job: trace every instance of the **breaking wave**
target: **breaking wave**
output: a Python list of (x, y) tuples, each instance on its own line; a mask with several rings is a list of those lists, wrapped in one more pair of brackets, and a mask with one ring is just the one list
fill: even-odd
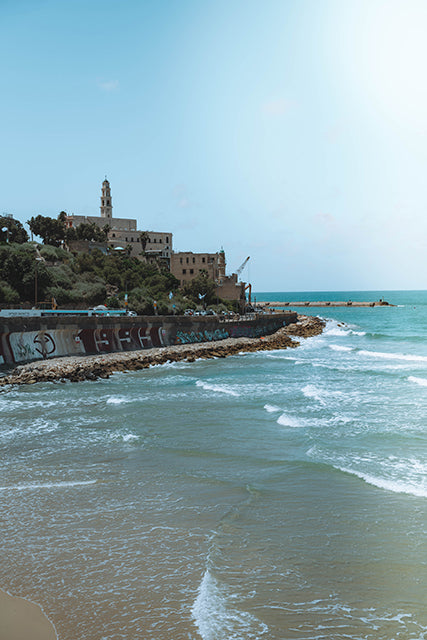
[(222, 385), (212, 384), (204, 382), (200, 380), (196, 380), (196, 386), (203, 388), (204, 390), (217, 392), (218, 393), (223, 393), (229, 395), (238, 397), (240, 394), (226, 386)]
[(408, 381), (413, 382), (421, 386), (423, 386), (427, 387), (427, 379), (425, 378), (418, 377), (414, 376), (409, 376), (408, 379)]
[(254, 616), (247, 612), (238, 609), (229, 603), (233, 598), (207, 568), (204, 574), (198, 589), (198, 594), (191, 611), (195, 623), (203, 640), (227, 640), (256, 639), (268, 633), (268, 627)]

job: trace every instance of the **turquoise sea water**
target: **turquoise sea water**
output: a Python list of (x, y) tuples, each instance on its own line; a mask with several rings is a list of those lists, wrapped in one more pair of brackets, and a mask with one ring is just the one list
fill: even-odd
[[(243, 640), (250, 639), (427, 639), (427, 434), (427, 292), (325, 292), (323, 299), (375, 300), (382, 296), (396, 307), (303, 310), (328, 318), (325, 334), (302, 341), (299, 349), (238, 355), (227, 359), (165, 365), (138, 372), (114, 374), (109, 380), (71, 384), (39, 384), (0, 393), (0, 443), (2, 454), (0, 489), (2, 545), (0, 587), (39, 602), (57, 627), (60, 640), (163, 639)], [(257, 294), (257, 300), (320, 300), (320, 293), (277, 293)]]

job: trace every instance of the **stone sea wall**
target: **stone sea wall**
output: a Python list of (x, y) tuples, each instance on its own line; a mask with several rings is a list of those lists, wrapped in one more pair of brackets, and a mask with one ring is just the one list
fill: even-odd
[(295, 312), (288, 311), (280, 313), (252, 315), (247, 317), (229, 319), (225, 320), (216, 316), (196, 317), (172, 316), (113, 317), (23, 317), (1, 318), (0, 323), (0, 364), (17, 364), (34, 360), (43, 360), (57, 357), (87, 355), (143, 350), (168, 346), (201, 343), (241, 337), (254, 338), (272, 334), (280, 328), (296, 322), (297, 316)]
[(34, 361), (14, 368), (11, 373), (0, 378), (0, 389), (8, 389), (12, 385), (29, 385), (41, 382), (76, 382), (106, 378), (115, 372), (136, 371), (169, 362), (185, 361), (190, 362), (201, 359), (223, 358), (245, 352), (249, 352), (293, 348), (299, 345), (298, 337), (306, 338), (322, 333), (325, 322), (319, 318), (311, 316), (298, 316), (297, 322), (284, 326), (268, 336), (227, 338), (217, 341), (189, 343), (125, 352), (119, 352), (90, 355), (84, 358), (73, 356)]

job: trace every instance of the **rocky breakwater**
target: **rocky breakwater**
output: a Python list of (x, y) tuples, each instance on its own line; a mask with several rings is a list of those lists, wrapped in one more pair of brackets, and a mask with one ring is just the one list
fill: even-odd
[(300, 344), (294, 337), (308, 337), (321, 334), (326, 323), (319, 318), (299, 315), (296, 322), (280, 329), (276, 333), (258, 338), (228, 338), (215, 342), (195, 343), (148, 349), (141, 351), (132, 351), (89, 356), (80, 356), (64, 357), (30, 363), (17, 367), (10, 373), (0, 378), (0, 387), (4, 388), (13, 385), (33, 384), (37, 382), (76, 382), (109, 377), (112, 373), (120, 371), (134, 371), (169, 362), (183, 361), (192, 362), (198, 359), (224, 358), (238, 353), (293, 348)]

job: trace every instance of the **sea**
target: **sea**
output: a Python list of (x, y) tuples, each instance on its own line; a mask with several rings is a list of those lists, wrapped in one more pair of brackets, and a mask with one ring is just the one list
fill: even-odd
[(419, 640), (427, 638), (427, 291), (351, 292), (257, 293), (256, 300), (386, 300), (394, 306), (370, 308), (306, 308), (301, 311), (326, 318), (324, 334), (301, 340), (297, 349), (241, 354), (224, 359), (168, 364), (137, 372), (117, 373), (104, 380), (73, 383), (41, 383), (0, 392), (0, 493), (1, 537), (0, 588), (38, 603), (55, 625), (60, 640), (249, 640), (253, 639), (284, 640)]

